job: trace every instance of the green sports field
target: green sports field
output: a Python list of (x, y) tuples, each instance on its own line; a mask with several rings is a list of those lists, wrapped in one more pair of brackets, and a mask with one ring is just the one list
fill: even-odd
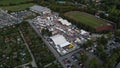
[(108, 24), (108, 23), (104, 21), (93, 16), (89, 14), (82, 12), (76, 11), (73, 11), (65, 13), (65, 16), (69, 17), (69, 18), (81, 23), (89, 26), (92, 27), (97, 28), (95, 27), (104, 26)]
[(0, 5), (4, 5), (15, 4), (23, 3), (28, 2), (33, 0), (0, 0)]
[(23, 4), (12, 6), (4, 6), (0, 7), (0, 8), (11, 11), (16, 11), (25, 10), (25, 9), (30, 7), (34, 5), (33, 3), (29, 3), (27, 4)]
[(17, 11), (24, 10), (34, 5), (32, 2), (34, 0), (0, 0), (0, 8), (11, 11)]

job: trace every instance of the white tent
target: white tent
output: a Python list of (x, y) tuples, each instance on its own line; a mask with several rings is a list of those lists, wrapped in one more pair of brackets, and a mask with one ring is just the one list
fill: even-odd
[(63, 35), (58, 35), (60, 34), (50, 37), (53, 41), (55, 45), (59, 45), (60, 47), (64, 47), (69, 45), (70, 44), (65, 38)]
[(89, 33), (84, 30), (80, 30), (81, 34), (83, 35), (87, 33)]
[(63, 25), (70, 26), (72, 24), (68, 22), (68, 21), (61, 18), (57, 20), (60, 21)]

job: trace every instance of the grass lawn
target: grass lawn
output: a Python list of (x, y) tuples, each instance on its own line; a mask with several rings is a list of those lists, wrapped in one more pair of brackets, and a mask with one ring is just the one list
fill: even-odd
[(0, 5), (4, 5), (15, 4), (23, 3), (28, 2), (33, 0), (0, 0)]
[(23, 4), (12, 6), (8, 6), (0, 7), (0, 8), (11, 11), (16, 11), (25, 10), (25, 9), (30, 7), (34, 5), (33, 3), (29, 3), (27, 4)]
[(95, 27), (107, 25), (107, 22), (106, 22), (95, 17), (86, 13), (77, 11), (73, 11), (65, 13), (65, 17), (66, 16), (78, 22), (82, 23), (91, 27), (94, 27), (95, 29)]

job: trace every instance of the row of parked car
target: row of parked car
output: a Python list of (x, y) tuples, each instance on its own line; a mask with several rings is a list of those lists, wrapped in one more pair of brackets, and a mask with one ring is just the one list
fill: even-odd
[[(66, 58), (62, 60), (62, 61), (66, 67), (67, 68), (76, 68), (77, 65), (77, 68), (79, 67), (80, 68), (84, 68), (84, 64), (82, 63), (81, 62), (79, 58), (81, 53), (79, 52), (73, 54), (68, 58)], [(79, 56), (78, 57), (78, 55), (79, 55)]]

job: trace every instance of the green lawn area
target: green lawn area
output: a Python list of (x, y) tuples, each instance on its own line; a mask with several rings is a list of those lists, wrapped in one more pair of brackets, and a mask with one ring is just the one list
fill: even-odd
[(11, 11), (17, 11), (24, 10), (34, 5), (33, 3), (29, 3), (27, 4), (23, 4), (12, 6), (8, 6), (0, 7), (0, 8)]
[(86, 13), (77, 11), (73, 11), (65, 13), (65, 17), (66, 15), (67, 17), (76, 21), (82, 23), (91, 27), (94, 27), (95, 29), (95, 27), (107, 25), (107, 22), (106, 22), (95, 17)]
[(0, 5), (4, 5), (15, 4), (23, 3), (28, 2), (33, 0), (0, 0)]

